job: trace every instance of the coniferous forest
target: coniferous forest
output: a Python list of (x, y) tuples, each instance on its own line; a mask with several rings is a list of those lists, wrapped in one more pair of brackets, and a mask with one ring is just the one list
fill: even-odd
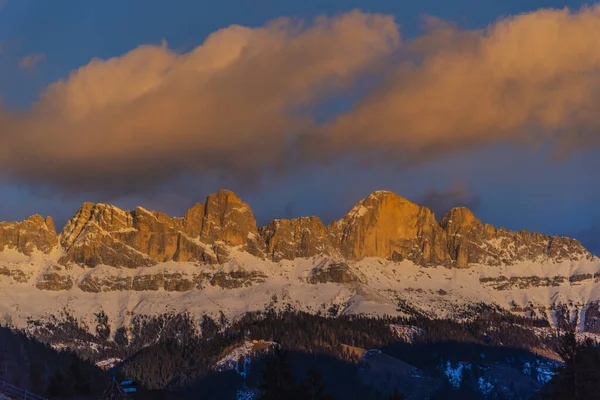
[[(94, 329), (66, 314), (50, 323), (31, 322), (37, 329), (37, 338), (6, 328), (0, 330), (2, 349), (0, 367), (17, 373), (4, 373), (1, 379), (50, 397), (66, 398), (80, 394), (100, 394), (112, 375), (97, 368), (93, 363), (112, 357), (123, 360), (114, 370), (118, 379), (132, 379), (146, 389), (166, 389), (191, 398), (233, 398), (242, 386), (242, 359), (235, 370), (218, 370), (214, 367), (224, 355), (251, 339), (277, 343), (273, 347), (253, 356), (245, 382), (262, 399), (395, 399), (427, 397), (442, 399), (508, 399), (524, 393), (550, 399), (586, 399), (597, 392), (600, 375), (600, 353), (592, 341), (577, 342), (574, 334), (543, 336), (536, 334), (536, 328), (546, 327), (548, 322), (520, 317), (482, 306), (474, 318), (463, 322), (422, 318), (370, 318), (362, 316), (340, 316), (335, 318), (292, 311), (249, 313), (232, 323), (224, 317), (203, 316), (198, 320), (187, 314), (135, 317), (130, 326), (111, 332), (104, 315), (99, 313)], [(515, 381), (504, 386), (490, 378), (491, 371)], [(542, 379), (538, 370), (542, 365), (555, 374), (551, 379)], [(410, 327), (410, 337), (399, 336), (391, 327)], [(560, 355), (562, 363), (547, 359), (544, 355), (552, 353)], [(531, 370), (525, 377), (510, 377), (515, 371), (522, 371)], [(358, 353), (356, 349), (372, 350), (373, 357)]]

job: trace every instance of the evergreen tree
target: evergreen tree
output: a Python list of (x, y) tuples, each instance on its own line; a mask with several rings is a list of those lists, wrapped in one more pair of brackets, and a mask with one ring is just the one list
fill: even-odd
[(286, 352), (277, 348), (273, 356), (268, 358), (262, 374), (262, 383), (259, 387), (262, 393), (260, 400), (291, 400), (297, 398), (297, 390), (290, 363)]
[(125, 347), (129, 345), (129, 339), (127, 335), (127, 331), (125, 327), (121, 326), (123, 327), (120, 327), (116, 330), (114, 340), (116, 344), (120, 346)]
[(111, 331), (108, 321), (108, 317), (103, 310), (95, 314), (97, 324), (96, 327), (96, 336), (103, 341), (109, 339)]
[(202, 335), (205, 338), (209, 338), (213, 337), (217, 335), (219, 331), (219, 327), (217, 323), (211, 317), (204, 314), (202, 317), (201, 324), (200, 323)]
[(52, 397), (57, 396), (70, 396), (75, 394), (75, 391), (73, 379), (67, 376), (62, 370), (58, 369), (51, 377), (49, 381), (48, 390), (47, 388), (48, 395)]
[(306, 400), (333, 400), (333, 396), (325, 392), (325, 382), (324, 382), (321, 374), (317, 371), (311, 369), (307, 371), (307, 377), (301, 381), (299, 391), (299, 399)]
[(85, 365), (77, 356), (73, 356), (69, 373), (72, 378), (73, 382), (73, 389), (75, 393), (80, 394), (91, 394), (91, 383), (90, 379), (84, 372)]
[(558, 368), (557, 373), (551, 381), (552, 388), (551, 399), (560, 400), (566, 399), (573, 400), (598, 398), (600, 395), (600, 352), (591, 339), (588, 339), (583, 342), (578, 342), (574, 333), (570, 332), (562, 337), (558, 350), (558, 354), (563, 358), (564, 365)]
[(387, 400), (405, 400), (405, 397), (401, 394), (400, 393), (396, 387), (393, 392), (388, 398)]

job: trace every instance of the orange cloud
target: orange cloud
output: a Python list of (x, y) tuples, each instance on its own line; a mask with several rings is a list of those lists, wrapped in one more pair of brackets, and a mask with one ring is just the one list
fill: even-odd
[(19, 64), (18, 64), (20, 68), (27, 69), (33, 69), (40, 62), (44, 60), (46, 56), (44, 54), (40, 53), (34, 53), (36, 54), (31, 54), (26, 56), (20, 60)]
[[(119, 190), (134, 190), (150, 186), (181, 173), (201, 173), (222, 170), (245, 177), (265, 166), (280, 162), (285, 158), (286, 137), (310, 125), (311, 116), (298, 110), (311, 105), (334, 92), (347, 88), (362, 74), (380, 67), (383, 59), (395, 51), (399, 43), (399, 33), (393, 17), (354, 11), (331, 18), (319, 17), (311, 24), (282, 17), (256, 29), (232, 25), (210, 35), (203, 44), (184, 54), (173, 52), (164, 44), (141, 46), (121, 56), (105, 60), (95, 59), (70, 74), (67, 78), (50, 85), (30, 111), (2, 117), (0, 165), (16, 179), (49, 182), (67, 189), (94, 189), (109, 186)], [(24, 65), (34, 65), (32, 57)]]
[[(597, 141), (600, 124), (600, 44), (600, 5), (575, 11), (546, 9), (503, 19), (481, 30), (465, 30), (431, 17), (425, 20), (426, 34), (401, 44), (399, 30), (392, 17), (355, 11), (330, 18), (321, 16), (310, 24), (284, 17), (257, 28), (231, 26), (211, 34), (203, 44), (184, 54), (171, 51), (165, 44), (141, 46), (121, 56), (105, 60), (95, 59), (48, 87), (29, 111), (0, 113), (0, 168), (12, 179), (53, 184), (67, 190), (113, 190), (119, 193), (147, 189), (181, 174), (204, 174), (220, 170), (242, 181), (254, 178), (265, 168), (276, 169), (300, 153), (332, 160), (350, 155), (405, 162), (418, 161), (450, 151), (497, 141), (538, 142), (552, 140), (562, 152)], [(352, 109), (317, 127), (309, 110), (328, 96), (348, 90), (364, 73), (383, 73), (383, 82), (368, 93)]]
[(406, 44), (402, 53), (404, 62), (391, 68), (383, 84), (361, 100), (353, 110), (338, 117), (320, 129), (319, 134), (312, 138), (311, 149), (318, 149), (329, 158), (333, 154), (387, 154), (409, 160), (417, 160), (454, 149), (503, 140), (530, 141), (556, 140), (559, 150), (569, 149), (597, 140), (600, 121), (598, 110), (600, 103), (600, 45), (597, 39), (600, 35), (600, 5), (576, 11), (545, 9), (500, 20), (483, 30), (467, 31), (435, 19), (426, 20), (427, 33)]

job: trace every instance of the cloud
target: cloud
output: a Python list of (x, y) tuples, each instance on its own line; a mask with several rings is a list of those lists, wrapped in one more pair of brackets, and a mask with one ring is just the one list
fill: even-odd
[(444, 190), (432, 189), (428, 191), (424, 195), (417, 203), (427, 207), (432, 210), (438, 219), (440, 219), (451, 209), (455, 207), (465, 207), (470, 209), (471, 211), (476, 212), (480, 206), (481, 200), (479, 196), (469, 191), (463, 183), (456, 183), (455, 185)]
[(337, 155), (367, 155), (411, 162), (420, 161), (449, 152), (500, 141), (512, 141), (529, 145), (552, 141), (557, 153), (565, 154), (579, 147), (598, 143), (600, 123), (600, 47), (597, 40), (600, 35), (600, 4), (575, 11), (546, 9), (502, 19), (482, 30), (462, 30), (451, 24), (432, 18), (425, 21), (426, 33), (402, 46), (398, 62), (390, 68), (383, 83), (358, 102), (352, 110), (337, 117), (318, 130), (306, 147), (328, 159)]
[(24, 57), (20, 60), (19, 64), (18, 64), (20, 68), (25, 69), (34, 69), (37, 65), (39, 63), (45, 59), (46, 58), (45, 54), (41, 53), (34, 53), (36, 54), (31, 54)]
[[(600, 44), (600, 5), (575, 10), (544, 9), (499, 20), (482, 30), (466, 30), (432, 17), (425, 18), (423, 35), (401, 43), (399, 30), (392, 16), (355, 11), (331, 17), (319, 17), (311, 23), (287, 18), (276, 19), (259, 28), (232, 26), (213, 33), (199, 46), (185, 53), (174, 52), (165, 45), (144, 45), (118, 57), (92, 60), (63, 79), (49, 85), (29, 111), (0, 111), (0, 171), (12, 181), (51, 185), (66, 193), (92, 191), (122, 195), (148, 191), (180, 176), (203, 176), (219, 173), (249, 185), (259, 180), (264, 171), (274, 175), (298, 163), (361, 159), (407, 165), (456, 151), (498, 142), (515, 142), (527, 145), (551, 142), (559, 155), (598, 143), (600, 125)], [(370, 85), (352, 109), (318, 125), (311, 111), (328, 99), (355, 89), (358, 82), (361, 94)], [(372, 73), (381, 79), (362, 79)]]
[[(348, 89), (359, 76), (381, 67), (384, 59), (395, 51), (399, 43), (399, 32), (393, 17), (354, 11), (333, 17), (317, 17), (312, 24), (286, 18), (276, 19), (259, 28), (232, 26), (213, 33), (199, 46), (184, 54), (173, 52), (165, 44), (141, 46), (121, 56), (105, 60), (95, 59), (48, 87), (29, 111), (0, 114), (0, 168), (14, 180), (54, 185), (65, 191), (109, 190), (121, 193), (148, 189), (181, 174), (205, 174), (222, 170), (241, 180), (253, 179), (263, 169), (284, 163), (290, 137), (312, 125), (311, 116), (300, 110), (314, 105), (331, 94)], [(30, 56), (22, 65), (31, 67), (39, 57)]]

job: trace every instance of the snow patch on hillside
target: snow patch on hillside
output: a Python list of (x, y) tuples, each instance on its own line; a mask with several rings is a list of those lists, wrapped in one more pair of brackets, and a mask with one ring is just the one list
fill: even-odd
[(237, 369), (239, 361), (243, 358), (252, 357), (259, 353), (265, 352), (270, 350), (279, 344), (270, 341), (256, 340), (251, 341), (247, 340), (239, 346), (234, 348), (221, 358), (215, 365), (215, 369), (219, 371), (234, 369)]

